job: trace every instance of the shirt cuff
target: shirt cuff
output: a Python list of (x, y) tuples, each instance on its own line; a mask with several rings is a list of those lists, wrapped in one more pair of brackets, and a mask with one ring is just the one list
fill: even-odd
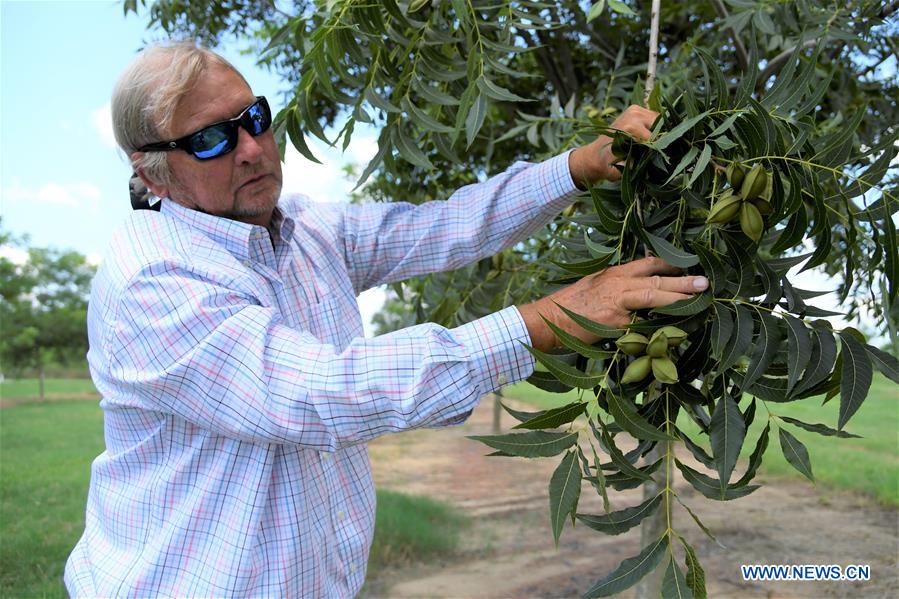
[(574, 150), (569, 150), (538, 165), (540, 182), (540, 188), (546, 190), (549, 211), (556, 214), (571, 204), (576, 197), (583, 193), (574, 183), (569, 166), (569, 154)]
[(454, 334), (469, 350), (469, 362), (474, 383), (482, 395), (493, 392), (506, 385), (524, 380), (534, 372), (535, 360), (523, 344), (530, 344), (530, 338), (522, 316), (514, 305), (507, 308), (454, 329)]

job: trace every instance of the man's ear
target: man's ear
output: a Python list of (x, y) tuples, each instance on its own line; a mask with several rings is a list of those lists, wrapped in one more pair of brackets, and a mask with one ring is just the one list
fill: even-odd
[[(160, 198), (169, 197), (169, 191), (168, 187), (150, 179), (146, 174), (142, 168), (136, 167), (135, 170), (136, 173), (144, 184), (150, 191), (154, 195)], [(132, 165), (143, 156), (143, 152), (136, 152), (131, 155)]]

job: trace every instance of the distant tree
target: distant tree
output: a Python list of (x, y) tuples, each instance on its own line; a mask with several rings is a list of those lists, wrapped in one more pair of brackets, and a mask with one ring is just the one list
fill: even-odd
[[(0, 329), (0, 369), (19, 373), (26, 369), (37, 369), (40, 382), (40, 397), (44, 398), (44, 367), (50, 359), (65, 365), (82, 359), (87, 350), (86, 312), (90, 281), (95, 269), (87, 263), (85, 256), (74, 251), (51, 248), (27, 248), (27, 259), (22, 264), (0, 255)], [(25, 247), (29, 241), (27, 237), (15, 237), (0, 228), (0, 246)]]

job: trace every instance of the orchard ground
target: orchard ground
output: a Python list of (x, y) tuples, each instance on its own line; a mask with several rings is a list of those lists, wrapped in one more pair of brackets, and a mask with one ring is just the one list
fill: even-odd
[[(371, 444), (371, 456), (382, 509), (402, 496), (389, 496), (388, 491), (433, 498), (457, 508), (467, 522), (402, 504), (390, 528), (400, 528), (413, 512), (425, 514), (424, 522), (411, 526), (410, 536), (424, 530), (459, 538), (455, 547), (440, 548), (434, 539), (382, 540), (376, 548), (385, 558), (374, 564), (363, 597), (577, 597), (622, 560), (639, 552), (639, 531), (635, 529), (617, 537), (599, 534), (579, 524), (573, 529), (568, 522), (556, 549), (549, 528), (547, 484), (559, 459), (486, 458), (489, 448), (465, 437), (492, 433), (492, 401), (487, 397), (463, 426), (438, 430), (423, 430), (385, 437)], [(770, 445), (760, 479), (764, 486), (748, 498), (724, 503), (707, 500), (680, 480), (674, 489), (715, 534), (725, 549), (706, 538), (682, 509), (675, 507), (675, 529), (689, 539), (705, 568), (710, 597), (899, 597), (899, 495), (896, 491), (896, 388), (880, 376), (871, 396), (847, 428), (868, 438), (863, 442), (886, 444), (880, 460), (883, 478), (864, 493), (836, 490), (840, 483), (824, 481), (835, 462), (845, 461), (845, 470), (852, 471), (858, 463), (876, 461), (858, 440), (822, 439), (821, 447), (832, 446), (838, 457), (819, 459), (821, 452), (804, 436), (822, 479), (817, 486), (778, 468), (775, 457), (779, 450), (775, 439)], [(4, 471), (4, 504), (18, 503), (15, 514), (4, 508), (3, 594), (60, 595), (59, 581), (31, 586), (27, 580), (58, 566), (59, 559), (32, 564), (38, 571), (16, 573), (24, 555), (11, 555), (11, 528), (25, 527), (23, 539), (31, 537), (28, 554), (45, 553), (46, 545), (56, 544), (61, 556), (81, 531), (87, 471), (96, 448), (76, 455), (62, 446), (56, 448), (62, 458), (47, 457), (45, 489), (69, 477), (77, 492), (52, 492), (46, 499), (18, 497), (14, 488), (27, 486), (36, 476), (34, 470), (18, 483), (7, 478), (16, 461), (8, 452), (17, 448), (8, 428), (19, 410), (34, 407), (47, 414), (33, 421), (36, 436), (50, 435), (37, 431), (41, 421), (49, 422), (56, 405), (79, 405), (94, 445), (102, 445), (101, 419), (90, 383), (48, 383), (48, 402), (29, 400), (28, 387), (10, 386), (10, 380), (1, 386), (3, 431), (1, 464)], [(872, 578), (870, 582), (743, 582), (740, 564), (869, 564)], [(531, 404), (505, 399), (514, 408), (528, 410), (549, 398), (517, 385), (506, 393), (528, 398)], [(601, 502), (589, 485), (584, 485), (579, 512), (601, 513)], [(640, 490), (611, 494), (612, 510), (641, 502)], [(47, 526), (50, 512), (65, 512), (66, 526)], [(505, 433), (516, 423), (504, 412), (501, 427)], [(428, 546), (436, 549), (427, 560), (416, 559)], [(89, 400), (84, 402), (54, 401), (72, 395)], [(833, 423), (824, 417), (808, 421)], [(876, 423), (884, 428), (865, 430)]]

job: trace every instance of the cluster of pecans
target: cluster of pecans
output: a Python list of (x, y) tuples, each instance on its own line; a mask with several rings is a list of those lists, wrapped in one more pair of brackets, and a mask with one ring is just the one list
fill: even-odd
[(616, 340), (616, 346), (624, 353), (631, 356), (639, 356), (627, 366), (619, 382), (623, 384), (640, 382), (652, 373), (658, 382), (666, 384), (672, 384), (678, 382), (678, 373), (674, 362), (671, 358), (670, 349), (679, 345), (685, 340), (688, 334), (679, 328), (672, 326), (665, 326), (655, 331), (649, 339), (640, 333), (629, 332)]
[(742, 232), (757, 243), (764, 230), (763, 216), (772, 213), (771, 200), (773, 189), (773, 179), (761, 164), (756, 164), (747, 174), (739, 163), (733, 162), (727, 167), (726, 174), (730, 187), (723, 192), (712, 207), (706, 222), (710, 224), (727, 224), (739, 215), (739, 222)]

